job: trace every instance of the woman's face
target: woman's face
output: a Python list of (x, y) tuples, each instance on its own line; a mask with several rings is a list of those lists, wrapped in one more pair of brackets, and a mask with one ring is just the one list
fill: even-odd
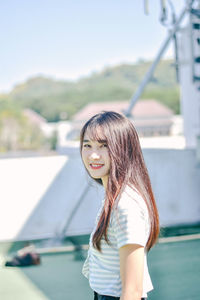
[(110, 167), (110, 158), (107, 145), (105, 141), (104, 140), (98, 141), (91, 140), (90, 137), (88, 130), (86, 130), (83, 141), (82, 154), (82, 159), (85, 166), (91, 176), (92, 177), (96, 179), (102, 179), (103, 184), (107, 183), (107, 180), (109, 175)]

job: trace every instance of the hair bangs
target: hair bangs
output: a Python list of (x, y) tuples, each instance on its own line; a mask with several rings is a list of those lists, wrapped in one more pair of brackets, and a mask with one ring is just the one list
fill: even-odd
[(107, 142), (107, 139), (105, 135), (101, 125), (99, 124), (89, 124), (85, 130), (84, 135), (85, 135), (86, 131), (88, 136), (91, 141), (96, 141), (100, 143), (105, 142)]

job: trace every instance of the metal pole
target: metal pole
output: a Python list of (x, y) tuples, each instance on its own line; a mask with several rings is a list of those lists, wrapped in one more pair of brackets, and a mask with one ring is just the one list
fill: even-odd
[[(179, 18), (176, 23), (175, 23), (173, 28), (169, 33), (166, 39), (158, 53), (156, 57), (156, 58), (147, 72), (139, 87), (138, 88), (130, 101), (130, 104), (128, 108), (124, 113), (126, 116), (130, 116), (132, 108), (142, 93), (145, 87), (151, 78), (153, 74), (156, 67), (160, 60), (168, 45), (170, 41), (174, 36), (174, 35), (178, 29), (179, 25), (184, 17), (187, 11), (188, 11), (188, 7), (186, 7), (181, 13)], [(194, 1), (194, 0), (191, 2), (193, 3)]]
[(192, 77), (191, 79), (194, 83), (195, 81), (195, 73), (194, 58), (194, 47), (193, 43), (194, 39), (193, 26), (193, 19), (192, 21), (193, 17), (191, 11), (190, 12), (189, 19), (189, 23), (190, 39), (190, 44), (191, 54), (191, 58), (190, 65), (191, 63)]
[(148, 0), (144, 0), (144, 12), (146, 15), (150, 13), (149, 12)]
[[(178, 50), (178, 45), (177, 41), (176, 32), (173, 37), (174, 43), (175, 60), (176, 78), (177, 82), (179, 82), (179, 65)], [(170, 6), (172, 11), (172, 20), (173, 26), (176, 22), (176, 16), (174, 6), (172, 2), (170, 1), (172, 0), (168, 0)]]

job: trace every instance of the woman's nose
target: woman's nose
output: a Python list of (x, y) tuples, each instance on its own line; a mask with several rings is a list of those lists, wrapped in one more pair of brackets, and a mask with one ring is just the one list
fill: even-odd
[(90, 154), (90, 158), (93, 159), (99, 159), (100, 157), (100, 156), (97, 152), (93, 152)]

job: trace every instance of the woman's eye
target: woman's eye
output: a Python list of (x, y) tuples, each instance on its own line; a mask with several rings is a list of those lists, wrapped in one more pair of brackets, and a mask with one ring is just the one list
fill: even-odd
[(88, 144), (84, 144), (83, 147), (85, 148), (87, 148), (92, 147)]
[(107, 144), (103, 144), (102, 147), (107, 147)]

